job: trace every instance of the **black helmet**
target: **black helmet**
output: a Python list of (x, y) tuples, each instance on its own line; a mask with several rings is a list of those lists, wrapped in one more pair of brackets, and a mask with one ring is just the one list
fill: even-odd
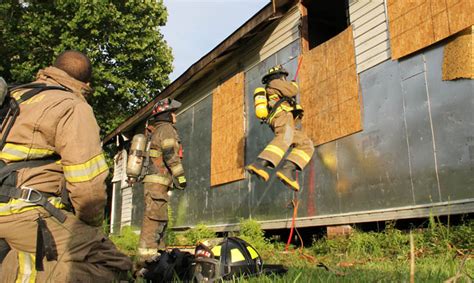
[(216, 245), (213, 245), (212, 241), (201, 243), (196, 247), (195, 254), (195, 266), (194, 277), (200, 282), (204, 281), (209, 282), (213, 282), (220, 279), (228, 280), (235, 276), (239, 276), (244, 275), (249, 276), (262, 274), (263, 267), (263, 262), (256, 249), (242, 239), (235, 237), (229, 237), (222, 240), (218, 240)]
[(159, 101), (153, 106), (152, 115), (153, 116), (169, 111), (176, 111), (182, 104), (174, 99), (166, 98)]
[(268, 70), (267, 74), (262, 77), (262, 84), (267, 84), (271, 79), (275, 75), (284, 75), (285, 77), (289, 75), (288, 71), (281, 66), (282, 65), (278, 65), (273, 67)]

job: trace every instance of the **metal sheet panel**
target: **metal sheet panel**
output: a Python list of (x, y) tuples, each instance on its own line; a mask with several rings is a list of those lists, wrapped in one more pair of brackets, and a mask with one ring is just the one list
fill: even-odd
[[(408, 139), (410, 163), (409, 162), (411, 183), (413, 188), (415, 204), (434, 202), (440, 201), (439, 188), (436, 174), (432, 133), (428, 98), (426, 90), (425, 73), (423, 72), (416, 75), (412, 76), (401, 82), (403, 91), (402, 91), (404, 103), (404, 112), (406, 123), (406, 128)], [(403, 66), (403, 62), (401, 62), (400, 66)]]
[[(369, 207), (375, 209), (400, 206), (413, 203), (409, 178), (408, 155), (405, 127), (403, 116), (403, 104), (398, 67), (396, 62), (387, 61), (359, 75), (364, 107), (363, 113), (364, 131), (337, 141), (337, 169), (338, 183), (333, 189), (339, 192), (341, 212), (348, 212), (365, 210)], [(321, 214), (330, 213), (321, 210)]]
[(427, 90), (429, 94), (437, 163), (442, 201), (449, 201), (465, 199), (474, 197), (474, 84), (474, 80), (462, 79), (454, 81), (442, 81), (441, 69), (443, 57), (443, 49), (440, 43), (434, 48), (430, 48), (423, 53), (423, 57), (427, 70), (426, 74)]
[[(298, 56), (300, 52), (299, 41), (295, 41), (246, 72), (246, 80), (245, 84), (246, 90), (247, 131), (246, 148), (246, 158), (245, 163), (248, 164), (254, 161), (258, 155), (272, 139), (275, 136), (267, 124), (263, 124), (256, 118), (253, 103), (253, 92), (255, 88), (262, 86), (261, 81), (261, 77), (272, 67), (278, 64), (282, 64), (289, 72), (289, 78), (294, 78), (298, 63)], [(253, 218), (265, 220), (266, 219), (285, 218), (292, 214), (291, 208), (287, 207), (292, 198), (292, 192), (273, 176), (269, 183), (265, 183), (259, 180), (254, 176), (249, 176), (249, 188), (251, 196), (249, 206), (250, 214)]]

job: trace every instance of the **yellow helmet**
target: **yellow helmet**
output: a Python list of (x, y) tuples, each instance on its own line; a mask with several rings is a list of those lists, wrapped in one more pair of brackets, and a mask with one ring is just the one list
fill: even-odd
[(267, 84), (270, 80), (271, 82), (272, 77), (274, 77), (274, 75), (284, 75), (285, 77), (289, 75), (288, 71), (281, 66), (283, 65), (276, 65), (268, 70), (267, 74), (262, 77), (262, 84)]

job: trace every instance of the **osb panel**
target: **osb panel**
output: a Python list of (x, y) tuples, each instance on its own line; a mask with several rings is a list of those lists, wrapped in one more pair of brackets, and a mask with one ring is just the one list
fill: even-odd
[(450, 36), (474, 24), (474, 17), (472, 12), (474, 8), (474, 0), (392, 0), (387, 2), (388, 15), (389, 19), (390, 38), (392, 54), (392, 59), (397, 59), (412, 53)]
[(211, 186), (214, 186), (242, 179), (244, 178), (244, 115), (243, 111), (244, 107), (244, 73), (239, 73), (216, 88), (213, 93), (212, 114), (212, 131), (211, 154)]
[(362, 130), (361, 111), (359, 95), (358, 79), (355, 66), (355, 54), (352, 27), (349, 27), (339, 35), (303, 54), (300, 76), (301, 102), (305, 110), (303, 121), (303, 127), (305, 131), (312, 139), (316, 146)]
[(474, 26), (469, 28), (458, 34), (445, 46), (442, 71), (443, 80), (452, 80), (462, 78), (467, 78), (474, 79)]

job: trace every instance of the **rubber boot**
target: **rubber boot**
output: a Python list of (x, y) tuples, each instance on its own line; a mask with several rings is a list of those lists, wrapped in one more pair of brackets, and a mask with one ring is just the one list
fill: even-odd
[(270, 176), (270, 175), (268, 171), (270, 164), (271, 163), (266, 160), (258, 158), (255, 162), (247, 166), (246, 169), (249, 173), (254, 174), (261, 179), (265, 181), (265, 182), (269, 180)]
[(287, 160), (286, 159), (284, 164), (283, 164), (282, 168), (278, 170), (276, 174), (279, 179), (286, 185), (291, 189), (295, 191), (299, 191), (300, 187), (299, 186), (298, 180), (296, 178), (296, 172), (297, 166), (292, 162)]

